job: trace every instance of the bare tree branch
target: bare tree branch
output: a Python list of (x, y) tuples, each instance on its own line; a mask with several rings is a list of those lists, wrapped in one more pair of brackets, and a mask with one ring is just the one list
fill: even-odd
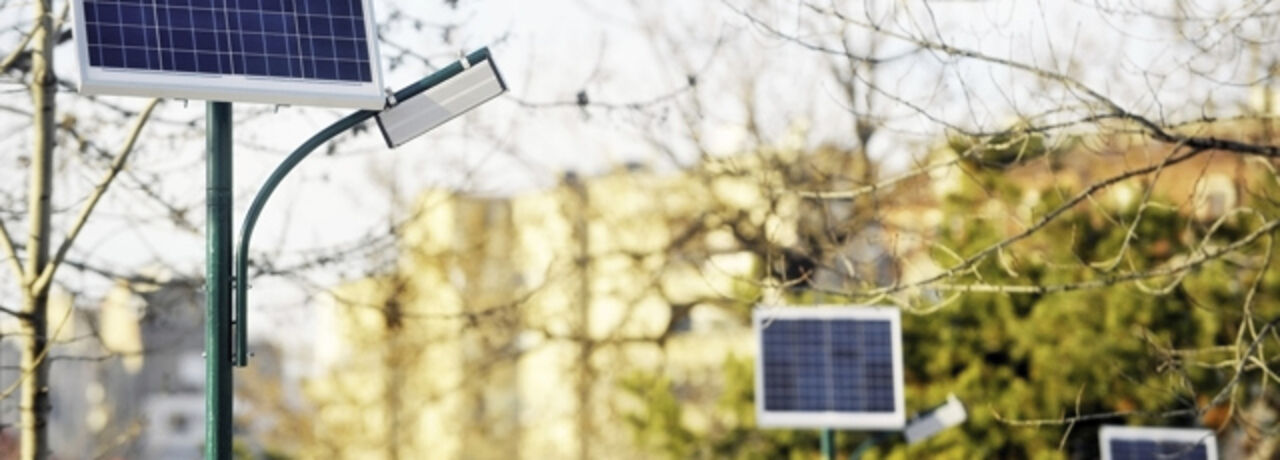
[[(28, 55), (27, 48), (30, 42), (35, 35), (41, 23), (37, 23), (30, 31), (26, 33), (10, 54), (0, 61), (0, 74), (9, 72), (21, 58)], [(65, 2), (56, 24), (54, 30), (60, 29), (69, 12), (70, 2)]]
[(40, 27), (37, 23), (30, 32), (25, 33), (22, 39), (15, 47), (12, 52), (1, 61), (0, 62), (0, 73), (7, 73), (24, 53), (31, 40), (35, 35), (36, 30), (34, 29)]
[(7, 314), (19, 318), (24, 318), (24, 319), (29, 317), (29, 315), (23, 312), (12, 309), (4, 306), (0, 306), (0, 313)]
[(14, 243), (4, 224), (3, 220), (0, 218), (0, 248), (4, 251), (1, 255), (8, 260), (16, 278), (19, 279), (24, 279), (24, 270), (22, 269), (20, 260), (14, 247)]
[(76, 219), (67, 235), (53, 257), (33, 284), (40, 291), (49, 284), (59, 266), (92, 213), (95, 207), (124, 166), (133, 150), (137, 140), (151, 113), (159, 103), (160, 99), (152, 99), (138, 116), (124, 144), (110, 168), (95, 188)]
[(1140, 168), (1135, 168), (1094, 183), (1043, 216), (1032, 225), (1020, 232), (991, 245), (966, 258), (962, 261), (935, 275), (916, 282), (905, 284), (896, 284), (866, 292), (864, 296), (873, 297), (896, 293), (908, 289), (933, 284), (941, 280), (953, 277), (957, 274), (968, 269), (986, 257), (1034, 234), (1092, 195), (1117, 183), (1129, 178), (1149, 173), (1163, 167), (1170, 166), (1187, 160), (1203, 152), (1201, 149), (1193, 149), (1184, 153), (1172, 156), (1161, 163)]

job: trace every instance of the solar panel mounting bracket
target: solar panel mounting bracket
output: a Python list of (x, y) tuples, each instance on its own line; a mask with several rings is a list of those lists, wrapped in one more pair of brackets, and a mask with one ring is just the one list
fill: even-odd
[(393, 107), (398, 103), (395, 91), (388, 87), (385, 89), (386, 99), (384, 109)]

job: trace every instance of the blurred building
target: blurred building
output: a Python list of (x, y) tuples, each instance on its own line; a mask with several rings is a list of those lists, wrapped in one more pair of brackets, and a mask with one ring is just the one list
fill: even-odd
[(90, 386), (96, 407), (90, 415), (99, 439), (122, 458), (155, 458), (196, 459), (202, 456), (204, 418), (203, 293), (189, 286), (175, 284), (149, 287), (120, 285), (109, 295), (98, 313), (104, 346), (125, 355), (120, 359), (104, 362)]
[[(643, 402), (621, 390), (621, 382), (635, 375), (665, 375), (681, 383), (689, 424), (706, 426), (727, 355), (750, 356), (755, 352), (747, 319), (754, 303), (777, 299), (783, 284), (762, 285), (760, 280), (797, 278), (806, 285), (844, 282), (848, 277), (878, 281), (891, 268), (873, 225), (828, 244), (823, 255), (798, 250), (824, 232), (807, 230), (801, 218), (810, 206), (785, 184), (792, 180), (820, 181), (799, 170), (779, 172), (774, 163), (794, 161), (795, 151), (713, 161), (688, 171), (660, 173), (633, 166), (587, 180), (568, 174), (558, 187), (506, 199), (433, 192), (421, 197), (413, 222), (401, 233), (402, 258), (394, 272), (337, 288), (315, 340), (318, 372), (305, 389), (316, 409), (314, 446), (303, 457), (391, 459), (400, 458), (639, 458), (632, 434), (625, 421)], [(825, 150), (832, 176), (866, 164), (847, 161), (848, 152)], [(858, 202), (831, 203), (838, 219), (853, 219)]]
[[(203, 458), (204, 432), (204, 294), (191, 283), (176, 282), (159, 285), (118, 283), (98, 306), (73, 308), (70, 296), (58, 294), (51, 303), (50, 328), (57, 342), (51, 354), (51, 382), (50, 445), (55, 458), (152, 459), (178, 460)], [(9, 385), (21, 374), (14, 368), (20, 355), (15, 342), (0, 342), (0, 384)], [(257, 345), (254, 366), (279, 368), (278, 355), (270, 345)], [(10, 427), (17, 422), (17, 398), (0, 399), (0, 423)], [(252, 432), (241, 424), (237, 425), (244, 435)], [(280, 378), (278, 371), (266, 374)], [(17, 434), (12, 429), (0, 434)]]
[[(58, 288), (50, 293), (49, 310), (49, 332), (53, 341), (59, 344), (50, 355), (50, 399), (51, 409), (48, 422), (50, 445), (56, 458), (78, 458), (96, 446), (93, 438), (87, 436), (89, 421), (83, 415), (89, 412), (92, 405), (86, 397), (86, 389), (84, 383), (92, 379), (92, 371), (96, 364), (94, 358), (102, 355), (96, 343), (87, 337), (95, 330), (91, 318), (86, 312), (74, 307), (72, 297)], [(20, 368), (21, 358), (20, 342), (10, 336), (17, 325), (7, 324), (0, 328), (0, 351), (0, 390), (15, 390), (12, 396), (0, 399), (0, 459), (7, 459), (10, 452), (17, 459), (18, 430), (20, 415), (17, 393), (23, 373)]]

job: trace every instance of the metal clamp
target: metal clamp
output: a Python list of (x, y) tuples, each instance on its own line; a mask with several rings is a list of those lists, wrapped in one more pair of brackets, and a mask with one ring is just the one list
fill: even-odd
[(396, 97), (395, 91), (388, 87), (384, 89), (386, 96), (386, 109), (394, 106), (399, 103)]

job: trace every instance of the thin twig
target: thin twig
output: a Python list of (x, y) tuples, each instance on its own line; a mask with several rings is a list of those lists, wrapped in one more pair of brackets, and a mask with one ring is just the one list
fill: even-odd
[(7, 259), (10, 263), (10, 268), (14, 271), (14, 276), (18, 279), (25, 279), (25, 274), (15, 249), (13, 240), (7, 230), (2, 219), (0, 219), (0, 248), (5, 252), (1, 255)]
[(1177, 164), (1199, 155), (1204, 150), (1194, 149), (1183, 154), (1172, 157), (1161, 163), (1127, 171), (1094, 183), (1040, 218), (1037, 222), (1017, 234), (988, 246), (960, 262), (937, 274), (918, 281), (906, 284), (895, 284), (860, 294), (865, 297), (893, 294), (904, 290), (926, 286), (951, 277), (971, 267), (988, 256), (1034, 234), (1083, 201), (1088, 197), (1124, 180), (1151, 172), (1159, 168)]
[(0, 306), (0, 313), (6, 314), (22, 319), (26, 319), (30, 317), (30, 315), (24, 312), (14, 310), (8, 307)]
[(153, 98), (138, 116), (125, 142), (110, 168), (94, 189), (54, 256), (44, 268), (32, 285), (38, 290), (42, 290), (47, 287), (67, 253), (88, 220), (95, 207), (124, 166), (133, 150), (137, 140), (151, 113), (161, 100)]

